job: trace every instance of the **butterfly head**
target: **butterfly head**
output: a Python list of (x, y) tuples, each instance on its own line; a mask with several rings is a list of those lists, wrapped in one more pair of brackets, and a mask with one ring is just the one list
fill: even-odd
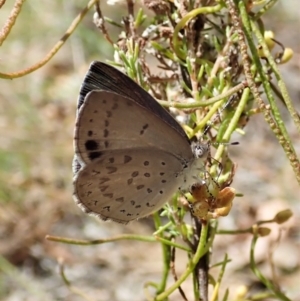
[(202, 143), (198, 141), (192, 141), (191, 146), (192, 151), (196, 159), (204, 159), (204, 160), (208, 157), (210, 148), (210, 144), (208, 143)]

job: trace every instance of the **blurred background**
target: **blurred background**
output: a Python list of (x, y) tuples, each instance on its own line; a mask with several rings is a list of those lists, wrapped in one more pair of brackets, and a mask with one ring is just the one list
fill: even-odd
[[(22, 78), (0, 81), (0, 300), (14, 301), (21, 300), (84, 300), (80, 296), (73, 294), (64, 284), (58, 271), (58, 260), (64, 260), (67, 278), (93, 300), (105, 300), (136, 301), (144, 300), (143, 284), (148, 281), (159, 281), (162, 269), (160, 244), (124, 241), (94, 246), (75, 246), (45, 241), (46, 234), (82, 239), (104, 238), (126, 233), (151, 234), (153, 230), (151, 218), (132, 223), (126, 226), (97, 220), (84, 214), (72, 200), (72, 182), (73, 134), (77, 97), (81, 83), (91, 61), (113, 59), (113, 49), (93, 23), (93, 10), (91, 10), (72, 36), (49, 63), (37, 71)], [(246, 128), (246, 136), (235, 136), (240, 146), (232, 146), (230, 152), (238, 167), (233, 187), (245, 195), (234, 200), (234, 207), (230, 216), (220, 219), (220, 228), (232, 229), (250, 227), (257, 219), (270, 219), (280, 210), (290, 208), (294, 213), (294, 218), (279, 228), (272, 224), (272, 234), (260, 240), (256, 255), (263, 272), (272, 279), (276, 273), (277, 280), (293, 300), (299, 300), (300, 258), (300, 190), (285, 155), (265, 123), (262, 115), (253, 116)], [(83, 0), (71, 1), (32, 0), (26, 2), (18, 19), (9, 36), (0, 49), (0, 72), (14, 72), (28, 67), (42, 59), (62, 36), (74, 18), (88, 2)], [(264, 19), (266, 28), (274, 31), (277, 40), (294, 50), (294, 58), (287, 64), (280, 66), (291, 96), (296, 106), (300, 112), (300, 11), (296, 0), (280, 1)], [(222, 291), (229, 287), (232, 295), (242, 285), (249, 285), (259, 289), (248, 265), (250, 235), (217, 237), (212, 261), (217, 262), (223, 259), (225, 251), (232, 260), (226, 269)], [(123, 3), (112, 6), (101, 3), (103, 14), (119, 22), (126, 7)], [(282, 108), (286, 123), (298, 154), (300, 154), (300, 139), (287, 111)], [(13, 1), (7, 1), (0, 11), (0, 26), (3, 26), (13, 6)], [(185, 255), (178, 252), (176, 260), (178, 274), (182, 273), (186, 263)], [(116, 42), (120, 31), (108, 25), (111, 35)], [(190, 298), (189, 289), (193, 286), (187, 281), (183, 287)], [(183, 300), (176, 291), (169, 300)], [(272, 251), (275, 271), (270, 268), (270, 255)], [(218, 269), (211, 271), (217, 275)]]

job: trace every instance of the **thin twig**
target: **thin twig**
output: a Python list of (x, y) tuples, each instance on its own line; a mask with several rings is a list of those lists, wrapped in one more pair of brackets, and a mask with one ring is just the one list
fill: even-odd
[(8, 79), (12, 79), (21, 77), (33, 72), (39, 69), (51, 60), (54, 56), (60, 49), (65, 43), (66, 41), (72, 34), (90, 9), (98, 0), (91, 0), (87, 5), (79, 14), (73, 21), (68, 29), (62, 37), (50, 51), (44, 58), (35, 64), (28, 68), (24, 69), (23, 70), (11, 73), (1, 73), (0, 71), (0, 78)]
[[(175, 259), (176, 249), (177, 248), (173, 247), (171, 249), (171, 255), (170, 268), (175, 281), (179, 280), (178, 279), (178, 278), (175, 267)], [(180, 285), (178, 288), (178, 289), (183, 299), (183, 300), (188, 301), (188, 300), (185, 295), (184, 291), (182, 289)]]
[[(16, 0), (16, 1), (11, 12), (9, 17), (8, 18), (1, 31), (0, 32), (0, 47), (9, 34), (16, 21), (17, 17), (18, 17), (20, 12), (21, 12), (22, 6), (26, 0)], [(5, 0), (0, 2), (0, 8), (2, 7), (5, 2)]]
[(94, 22), (96, 26), (100, 29), (104, 36), (107, 41), (112, 45), (114, 44), (114, 43), (110, 37), (108, 33), (107, 29), (105, 25), (105, 19), (103, 16), (100, 6), (100, 1), (97, 1), (95, 4), (95, 9), (98, 16), (98, 18), (94, 19)]

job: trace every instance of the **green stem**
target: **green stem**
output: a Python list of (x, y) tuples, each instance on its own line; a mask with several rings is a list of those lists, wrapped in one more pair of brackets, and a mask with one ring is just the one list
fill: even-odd
[(227, 87), (223, 89), (222, 93), (216, 96), (210, 98), (204, 101), (196, 101), (189, 103), (182, 103), (170, 101), (164, 101), (162, 100), (158, 101), (162, 106), (167, 107), (171, 107), (184, 109), (188, 109), (204, 107), (208, 106), (215, 103), (223, 100), (229, 97), (233, 94), (236, 93), (242, 89), (246, 87), (246, 82), (243, 82), (227, 90)]
[(163, 301), (182, 284), (193, 271), (200, 259), (208, 250), (206, 243), (207, 234), (208, 230), (208, 224), (202, 224), (202, 228), (201, 233), (199, 244), (195, 253), (186, 270), (176, 282), (169, 288), (154, 299), (156, 301)]
[[(250, 92), (250, 88), (246, 88), (243, 92), (241, 99), (235, 112), (224, 134), (222, 138), (222, 142), (227, 142), (229, 141), (232, 134), (236, 128), (240, 118), (246, 106), (249, 96)], [(221, 157), (225, 148), (225, 144), (219, 144), (218, 148), (214, 157), (216, 161), (221, 161)], [(216, 167), (214, 164), (211, 170), (211, 173), (214, 174)]]
[(185, 61), (186, 57), (186, 56), (180, 48), (180, 43), (178, 38), (180, 30), (192, 19), (196, 17), (197, 15), (202, 14), (210, 14), (218, 12), (222, 9), (222, 5), (218, 4), (218, 5), (211, 7), (203, 7), (195, 9), (186, 14), (183, 18), (179, 21), (174, 30), (173, 41), (173, 47), (177, 57), (184, 61)]
[(214, 301), (218, 300), (219, 291), (223, 276), (224, 276), (226, 266), (228, 262), (228, 256), (226, 253), (223, 261), (221, 270), (217, 281), (214, 286), (214, 288), (211, 299), (209, 300)]
[[(257, 88), (253, 81), (251, 73), (248, 69), (249, 61), (248, 55), (245, 53), (244, 63), (245, 73), (250, 89), (263, 112), (266, 121), (281, 145), (286, 155), (290, 162), (296, 176), (297, 181), (300, 185), (300, 162), (286, 129), (278, 108), (274, 99), (268, 78), (266, 76), (259, 58), (256, 48), (254, 44), (252, 35), (253, 31), (260, 39), (268, 57), (271, 61), (272, 68), (275, 68), (275, 63), (269, 52), (261, 34), (253, 21), (250, 20), (247, 10), (243, 1), (239, 1), (238, 4), (243, 25), (244, 33), (240, 30), (240, 24), (235, 24), (239, 31), (240, 39), (242, 44), (245, 44), (244, 32), (252, 55), (253, 61), (262, 80), (263, 87), (271, 107), (272, 114), (267, 106), (263, 102), (260, 96)], [(292, 116), (296, 125), (300, 127), (300, 123), (299, 118), (292, 107), (290, 99), (277, 68), (276, 66), (276, 72), (274, 71), (276, 75), (283, 93), (284, 98), (290, 108)], [(237, 14), (234, 5), (233, 6), (231, 0), (227, 0), (228, 5), (231, 5), (232, 14)], [(235, 18), (237, 23), (239, 22), (240, 18)]]
[(48, 240), (62, 243), (71, 244), (81, 245), (86, 246), (100, 244), (118, 241), (123, 240), (136, 240), (146, 242), (157, 242), (156, 238), (152, 236), (148, 236), (129, 234), (123, 234), (125, 235), (121, 235), (105, 239), (91, 240), (84, 240), (72, 239), (64, 237), (62, 237), (47, 235), (46, 238)]
[[(283, 80), (277, 65), (266, 44), (263, 36), (256, 25), (253, 21), (249, 21), (251, 22), (251, 27), (253, 32), (256, 36), (260, 45), (263, 47), (264, 54), (266, 57), (275, 75), (278, 82), (278, 85), (282, 94), (282, 96), (287, 107), (300, 134), (300, 117), (292, 103), (291, 99), (289, 95), (285, 84)], [(272, 99), (271, 99), (273, 103), (271, 103), (272, 107), (272, 109), (275, 105), (275, 101), (273, 97)], [(284, 132), (286, 131), (285, 127), (284, 127), (280, 129)]]
[[(171, 259), (170, 246), (163, 242), (161, 243), (162, 251), (163, 258), (162, 259), (163, 263), (163, 267), (162, 278), (160, 284), (157, 288), (157, 289), (156, 293), (159, 294), (165, 290), (170, 269), (170, 261)], [(156, 229), (159, 229), (161, 226), (161, 221), (159, 216), (157, 212), (153, 214), (153, 218), (155, 225)], [(164, 239), (163, 234), (162, 232), (161, 234), (161, 238)]]
[(177, 248), (182, 250), (186, 252), (191, 252), (191, 249), (179, 244), (173, 242), (168, 239), (162, 238), (164, 237), (156, 236), (156, 240), (163, 243), (163, 244)]
[(275, 294), (278, 299), (285, 301), (291, 301), (291, 299), (290, 299), (285, 295), (271, 282), (266, 278), (263, 275), (257, 267), (255, 260), (254, 252), (256, 243), (258, 239), (258, 235), (254, 235), (252, 240), (250, 254), (250, 265), (251, 269), (253, 272), (265, 286)]

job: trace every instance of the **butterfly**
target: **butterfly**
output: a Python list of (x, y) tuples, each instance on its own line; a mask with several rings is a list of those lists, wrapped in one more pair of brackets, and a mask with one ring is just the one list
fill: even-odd
[(111, 220), (125, 224), (133, 220), (147, 216), (159, 209), (167, 202), (178, 189), (185, 190), (198, 180), (199, 171), (203, 171), (206, 158), (209, 151), (209, 146), (196, 141), (192, 143), (180, 125), (153, 97), (130, 78), (115, 68), (102, 62), (95, 61), (91, 64), (81, 87), (78, 102), (74, 134), (74, 143), (75, 155), (73, 161), (73, 169), (74, 199), (84, 212), (97, 216), (104, 220)]

